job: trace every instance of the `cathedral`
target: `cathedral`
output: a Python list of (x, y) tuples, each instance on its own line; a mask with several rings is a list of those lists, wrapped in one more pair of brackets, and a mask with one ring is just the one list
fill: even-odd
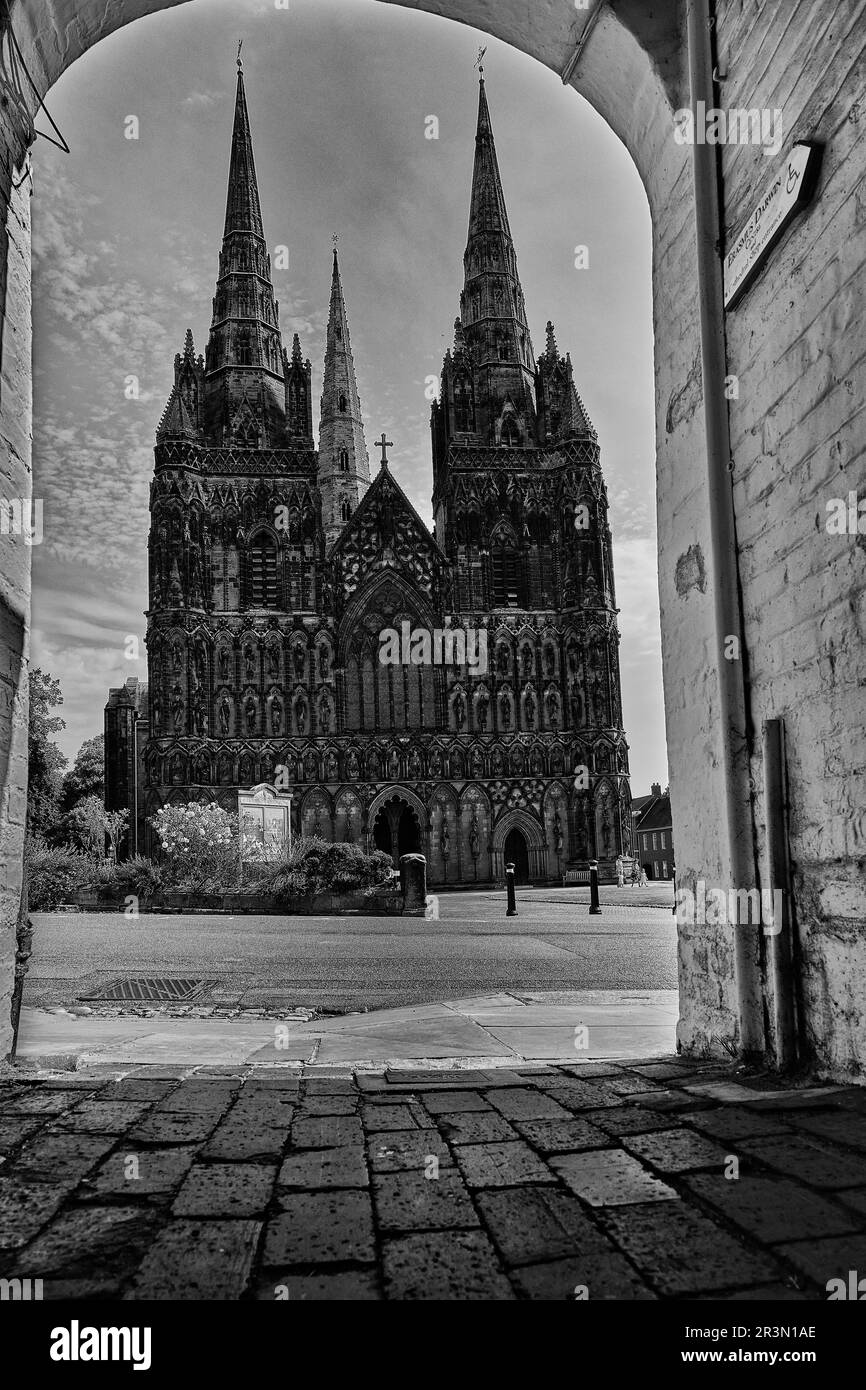
[(239, 790), (268, 782), (291, 791), (293, 832), (426, 856), (431, 886), (501, 883), (510, 860), (519, 882), (557, 882), (597, 858), (602, 878), (613, 878), (616, 856), (630, 853), (632, 836), (627, 745), (622, 727), (617, 618), (608, 506), (597, 437), (575, 386), (570, 356), (561, 356), (551, 322), (541, 356), (534, 353), (502, 185), (482, 70), (462, 294), (432, 413), (433, 529), (430, 533), (401, 488), (384, 433), (371, 472), (338, 253), (334, 253), (317, 445), (314, 434), (312, 370), (297, 336), (284, 347), (261, 212), (242, 67), (239, 62), (224, 231), (207, 350), (197, 356), (191, 331), (174, 363), (174, 386), (157, 430), (150, 504), (147, 689), (112, 691), (107, 731), (108, 805), (131, 805), (131, 850), (154, 852), (150, 819), (164, 803), (211, 799), (236, 813)]

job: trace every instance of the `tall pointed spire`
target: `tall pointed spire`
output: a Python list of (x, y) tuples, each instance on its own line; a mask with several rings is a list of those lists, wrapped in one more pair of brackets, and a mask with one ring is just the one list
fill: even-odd
[(245, 93), (242, 62), (239, 57), (233, 131), (224, 234), (224, 238), (235, 232), (249, 232), (263, 239), (263, 229), (249, 119)]
[(224, 232), (210, 335), (205, 357), (205, 391), (204, 428), (211, 443), (249, 447), (283, 447), (286, 443), (286, 366), (271, 276), (270, 260), (264, 235), (242, 65), (239, 58)]
[(504, 443), (526, 447), (534, 442), (535, 418), (533, 393), (535, 361), (502, 184), (483, 72), (480, 79), (476, 143), (460, 319), (465, 343), (473, 365), (474, 407), (468, 411), (461, 406), (462, 432), (473, 434), (488, 446)]
[(322, 501), (322, 518), (328, 545), (336, 539), (363, 496), (370, 482), (369, 461), (365, 439), (336, 243), (333, 253), (332, 282), (324, 370), (319, 448), (319, 479)]

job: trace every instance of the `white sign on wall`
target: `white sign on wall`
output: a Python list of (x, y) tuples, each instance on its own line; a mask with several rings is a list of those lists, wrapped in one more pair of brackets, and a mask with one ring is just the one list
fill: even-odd
[(238, 809), (240, 832), (240, 853), (243, 862), (270, 862), (281, 857), (285, 850), (291, 847), (291, 794), (280, 791), (270, 784), (260, 784), (249, 790), (240, 789), (238, 793)]
[(731, 247), (724, 259), (724, 280), (725, 308), (731, 308), (745, 292), (768, 257), (772, 249), (799, 210), (808, 204), (814, 192), (822, 152), (819, 146), (798, 142), (787, 156), (746, 223), (732, 240)]

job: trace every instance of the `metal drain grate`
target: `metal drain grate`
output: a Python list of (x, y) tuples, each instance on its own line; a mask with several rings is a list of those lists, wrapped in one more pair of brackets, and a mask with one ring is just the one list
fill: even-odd
[(139, 1002), (143, 1003), (184, 1002), (191, 1000), (217, 981), (186, 978), (145, 977), (116, 980), (91, 992), (78, 996), (84, 1000), (110, 1002)]

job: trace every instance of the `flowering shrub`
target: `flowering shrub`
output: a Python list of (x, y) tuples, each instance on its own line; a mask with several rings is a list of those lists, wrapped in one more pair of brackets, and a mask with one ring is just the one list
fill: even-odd
[(237, 886), (239, 878), (238, 818), (216, 804), (191, 803), (185, 806), (173, 805), (164, 806), (151, 820), (161, 844), (166, 870), (165, 885), (194, 890), (218, 890)]

